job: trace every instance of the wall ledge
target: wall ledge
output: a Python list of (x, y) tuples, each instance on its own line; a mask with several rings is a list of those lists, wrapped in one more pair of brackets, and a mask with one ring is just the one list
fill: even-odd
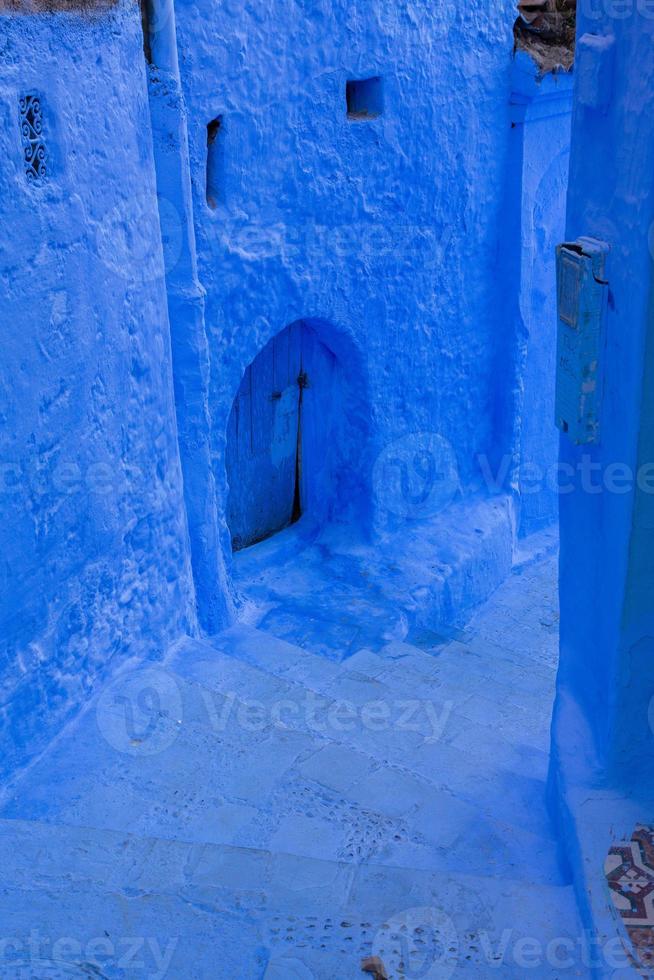
[(552, 748), (548, 790), (549, 806), (559, 833), (562, 856), (569, 870), (575, 890), (584, 935), (594, 951), (588, 974), (595, 980), (629, 980), (642, 974), (633, 966), (615, 962), (616, 948), (624, 962), (633, 948), (623, 921), (614, 908), (605, 874), (605, 863), (611, 847), (617, 842), (629, 839), (636, 824), (651, 824), (652, 800), (637, 800), (608, 785), (598, 763), (591, 733), (580, 708), (571, 695), (559, 688), (552, 729)]
[(543, 74), (538, 65), (526, 51), (518, 50), (512, 64), (510, 101), (513, 122), (523, 122), (527, 114), (532, 118), (544, 118), (555, 115), (571, 113), (574, 77), (574, 71), (562, 69)]

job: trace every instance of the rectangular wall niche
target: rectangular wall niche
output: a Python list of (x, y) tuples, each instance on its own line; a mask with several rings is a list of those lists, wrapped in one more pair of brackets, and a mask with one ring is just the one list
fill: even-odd
[(222, 116), (218, 116), (207, 124), (207, 152), (206, 175), (206, 200), (209, 207), (214, 210), (217, 208), (220, 196), (221, 155), (222, 151), (220, 136), (222, 125)]
[(21, 134), (22, 140), (25, 175), (28, 182), (32, 184), (40, 184), (45, 180), (47, 173), (47, 157), (43, 131), (43, 121), (41, 103), (39, 96), (33, 92), (22, 96), (19, 101)]
[(379, 75), (365, 79), (355, 80), (347, 80), (346, 88), (347, 117), (353, 119), (372, 119), (381, 115), (383, 111), (383, 81)]

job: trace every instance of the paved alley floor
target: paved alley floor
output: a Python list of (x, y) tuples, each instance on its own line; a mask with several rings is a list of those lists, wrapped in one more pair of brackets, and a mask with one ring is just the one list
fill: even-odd
[(0, 977), (37, 977), (304, 978), (357, 978), (366, 957), (379, 957), (389, 978), (590, 976), (573, 893), (559, 865), (555, 834), (545, 806), (549, 729), (557, 656), (556, 558), (547, 557), (521, 565), (483, 607), (457, 628), (409, 626), (399, 611), (386, 607), (367, 572), (356, 589), (344, 557), (320, 552), (318, 565), (309, 551), (272, 570), (244, 562), (237, 572), (245, 604), (241, 623), (210, 641), (184, 640), (160, 664), (125, 668), (10, 791), (0, 811), (1, 920), (6, 941), (0, 948)]

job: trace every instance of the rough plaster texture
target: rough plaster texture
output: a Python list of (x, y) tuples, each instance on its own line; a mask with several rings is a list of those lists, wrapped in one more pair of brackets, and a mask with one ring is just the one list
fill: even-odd
[[(510, 46), (512, 8), (480, 5), (203, 2), (152, 7), (149, 68), (145, 68), (139, 8), (128, 1), (105, 13), (2, 16), (0, 98), (3, 323), (8, 326), (0, 375), (2, 653), (0, 659), (2, 775), (34, 761), (10, 786), (2, 816), (3, 862), (16, 880), (3, 896), (18, 932), (36, 919), (59, 934), (62, 908), (76, 917), (85, 938), (122, 931), (182, 938), (180, 974), (215, 975), (217, 934), (225, 976), (342, 976), (352, 968), (349, 933), (291, 963), (276, 946), (280, 920), (299, 949), (317, 920), (330, 930), (336, 910), (358, 915), (356, 956), (370, 950), (370, 928), (411, 903), (445, 903), (463, 932), (466, 965), (474, 952), (467, 929), (486, 925), (496, 947), (506, 925), (520, 921), (544, 941), (576, 930), (575, 913), (542, 801), (555, 614), (548, 586), (535, 574), (519, 604), (511, 588), (477, 623), (479, 644), (468, 648), (451, 629), (509, 573), (514, 553), (521, 461), (550, 462), (549, 389), (535, 387), (552, 362), (550, 262), (536, 263), (560, 225), (566, 147), (564, 97), (559, 117), (540, 109), (559, 82), (529, 80), (523, 128), (510, 136), (516, 115)], [(242, 622), (223, 633), (233, 614), (225, 448), (227, 420), (245, 368), (272, 337), (297, 320), (308, 324), (335, 357), (327, 414), (326, 375), (312, 385), (313, 423), (329, 433), (334, 466), (315, 456), (305, 523), (236, 565)], [(314, 732), (270, 724), (263, 740), (229, 724), (222, 735), (202, 713), (212, 695), (262, 698), (273, 705), (299, 690), (360, 701), (429, 692), (456, 702), (449, 740), (432, 748), (433, 729), (401, 738), (363, 731), (337, 745), (336, 765), (314, 760), (326, 746)], [(46, 176), (34, 186), (26, 182), (17, 105), (26, 92), (42, 97)], [(406, 446), (442, 462), (446, 484), (422, 507), (420, 487), (397, 478), (396, 456)], [(346, 81), (374, 76), (382, 77), (383, 111), (376, 119), (346, 117)], [(140, 684), (132, 663), (160, 659), (168, 650), (171, 685)], [(522, 508), (523, 532), (554, 517), (550, 499)], [(213, 205), (206, 201), (207, 123), (221, 116), (211, 168)], [(490, 487), (481, 460), (496, 468), (509, 456), (508, 480)], [(149, 753), (147, 741), (172, 735), (167, 757)], [(108, 874), (128, 830), (127, 862)], [(505, 975), (523, 977), (523, 966), (512, 960)], [(353, 754), (368, 755), (352, 777)], [(202, 629), (218, 640), (188, 639)]]
[[(652, 633), (651, 606), (651, 492), (637, 469), (651, 460), (649, 444), (652, 420), (649, 398), (651, 364), (650, 311), (652, 186), (646, 176), (654, 151), (643, 125), (635, 123), (648, 100), (654, 72), (654, 58), (651, 50), (652, 22), (636, 15), (618, 22), (608, 18), (592, 24), (594, 34), (615, 36), (610, 45), (585, 44), (585, 21), (581, 25), (581, 63), (574, 120), (568, 216), (568, 239), (587, 234), (608, 243), (609, 306), (604, 331), (604, 372), (599, 444), (578, 448), (561, 439), (562, 461), (575, 470), (574, 491), (561, 497), (562, 547), (561, 579), (563, 628), (561, 682), (583, 705), (601, 758), (608, 762), (617, 747), (620, 763), (614, 775), (623, 781), (635, 774), (650, 752), (641, 752), (652, 740), (647, 711), (652, 688), (651, 660), (648, 643)], [(590, 154), (605, 161), (601, 168), (586, 166)], [(607, 90), (602, 78), (608, 75), (613, 86)], [(615, 465), (622, 467), (613, 481)]]
[[(106, 17), (2, 17), (0, 85), (0, 180), (3, 353), (0, 369), (1, 543), (2, 654), (0, 660), (2, 772), (39, 750), (114, 664), (129, 656), (158, 657), (175, 636), (193, 629), (195, 619), (175, 427), (169, 339), (140, 27), (130, 5)], [(19, 96), (33, 90), (42, 96), (47, 173), (43, 186), (29, 186), (23, 170), (19, 110)]]
[(214, 632), (230, 618), (231, 601), (219, 531), (218, 506), (211, 454), (211, 430), (208, 405), (209, 355), (205, 326), (204, 291), (198, 279), (189, 169), (187, 123), (178, 72), (174, 8), (171, 0), (158, 13), (152, 9), (147, 33), (149, 56), (148, 83), (159, 218), (164, 255), (177, 428), (184, 486), (184, 499), (189, 529), (189, 539), (199, 623), (206, 632)]
[[(651, 823), (653, 737), (651, 703), (654, 686), (652, 651), (652, 493), (646, 474), (651, 471), (653, 418), (651, 280), (652, 272), (651, 225), (654, 197), (650, 176), (654, 163), (652, 119), (647, 111), (654, 82), (653, 26), (651, 18), (635, 7), (614, 18), (608, 8), (591, 12), (581, 7), (568, 202), (567, 239), (589, 235), (610, 245), (607, 267), (609, 295), (603, 335), (602, 399), (599, 443), (577, 448), (562, 436), (561, 459), (569, 474), (572, 491), (560, 497), (561, 543), (561, 656), (552, 740), (551, 795), (575, 878), (584, 924), (604, 942), (620, 931), (606, 885), (603, 863), (614, 840), (629, 839), (636, 822)], [(632, 976), (599, 965), (594, 976)]]
[[(364, 582), (345, 593), (342, 584), (344, 556), (325, 547), (321, 562), (299, 569), (293, 559), (278, 562), (277, 598), (262, 586), (252, 550), (237, 557), (243, 587), (253, 601), (286, 613), (298, 579), (317, 597), (341, 589), (343, 601), (357, 604), (361, 646), (344, 662), (339, 605), (323, 608), (322, 650), (311, 650), (313, 608), (294, 609), (294, 634), (283, 640), (271, 619), (255, 627), (241, 623), (211, 639), (177, 644), (156, 671), (125, 670), (28, 775), (13, 785), (0, 806), (0, 862), (10, 879), (4, 892), (3, 923), (15, 942), (0, 949), (0, 969), (29, 951), (30, 929), (37, 925), (43, 978), (58, 947), (60, 972), (82, 959), (89, 974), (234, 980), (329, 980), (358, 977), (363, 956), (380, 955), (390, 980), (413, 976), (539, 978), (589, 977), (587, 951), (544, 801), (550, 707), (557, 660), (556, 564), (553, 556), (534, 563), (533, 552), (464, 629), (449, 637), (422, 629), (406, 641), (385, 641), (374, 652), (366, 644), (379, 629), (381, 608), (389, 621), (398, 611), (392, 596), (381, 598)], [(159, 693), (158, 710), (134, 696), (150, 687)], [(116, 694), (135, 706), (132, 718), (115, 701)], [(68, 947), (54, 946), (59, 936), (70, 936)]]
[[(558, 499), (556, 465), (558, 458), (558, 432), (555, 426), (554, 396), (556, 372), (556, 333), (555, 246), (564, 239), (573, 75), (562, 71), (540, 77), (535, 63), (522, 51), (515, 57), (512, 96), (513, 127), (511, 138), (513, 176), (508, 181), (509, 187), (519, 188), (520, 196), (516, 217), (519, 222), (519, 283), (516, 343), (518, 390), (516, 420), (519, 444), (520, 534), (526, 535), (556, 521), (558, 517)], [(505, 237), (506, 248), (511, 248), (512, 235)]]
[[(370, 475), (375, 456), (390, 441), (414, 431), (437, 432), (453, 445), (464, 486), (477, 476), (476, 453), (494, 451), (495, 439), (493, 364), (499, 327), (498, 238), (507, 146), (511, 10), (468, 8), (446, 11), (422, 1), (412, 5), (326, 4), (197, 4), (177, 10), (181, 78), (188, 110), (190, 149), (200, 278), (206, 290), (206, 321), (212, 359), (211, 404), (217, 482), (224, 481), (224, 434), (231, 405), (246, 366), (272, 336), (302, 317), (324, 322), (323, 339), (341, 359), (351, 389), (342, 410), (356, 416), (359, 441), (349, 449), (360, 460), (347, 494), (334, 501), (335, 511), (346, 512), (361, 498), (369, 522), (377, 516)], [(377, 119), (347, 119), (346, 80), (381, 75), (385, 109)], [(220, 114), (219, 187), (217, 208), (206, 205), (206, 125)], [(455, 62), (438, 54), (445, 44), (460, 51)]]
[[(267, 342), (291, 322), (305, 321), (336, 358), (328, 427), (336, 465), (315, 468), (303, 531), (310, 536), (331, 519), (342, 522), (341, 548), (373, 536), (403, 568), (416, 622), (452, 620), (490, 593), (510, 569), (519, 481), (488, 486), (481, 463), (548, 454), (552, 448), (536, 424), (520, 446), (520, 412), (543, 416), (548, 397), (521, 402), (521, 394), (549, 363), (547, 324), (552, 297), (541, 296), (526, 333), (520, 324), (519, 293), (525, 282), (506, 256), (506, 199), (512, 200), (519, 234), (531, 235), (530, 209), (547, 172), (532, 159), (522, 194), (523, 170), (510, 145), (512, 76), (509, 9), (435, 7), (422, 0), (416, 5), (238, 4), (154, 5), (150, 39), (152, 66), (145, 68), (138, 6), (126, 2), (107, 14), (3, 17), (1, 95), (5, 229), (2, 260), (10, 338), (3, 368), (3, 469), (5, 649), (0, 668), (8, 770), (37, 753), (110, 670), (130, 656), (156, 658), (172, 639), (200, 627), (213, 634), (233, 617), (230, 537), (226, 522), (225, 430), (244, 369)], [(446, 465), (447, 486), (431, 511), (410, 510), (388, 484), (385, 453), (415, 440)], [(16, 106), (24, 91), (42, 95), (47, 171), (43, 186), (26, 185)], [(375, 119), (347, 118), (346, 81), (374, 75), (382, 78), (384, 111)], [(221, 116), (212, 168), (215, 209), (206, 200), (207, 123)], [(534, 202), (533, 230), (549, 241), (560, 215), (544, 218)], [(316, 426), (326, 409), (313, 388)], [(564, 128), (550, 134), (565, 148)]]

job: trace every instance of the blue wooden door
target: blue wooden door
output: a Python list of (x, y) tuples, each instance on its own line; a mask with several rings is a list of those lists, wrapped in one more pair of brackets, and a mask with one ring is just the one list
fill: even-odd
[(233, 406), (228, 425), (226, 461), (229, 486), (228, 519), (234, 550), (238, 550), (264, 538), (287, 526), (300, 514), (298, 449), (300, 442), (300, 422), (303, 325), (296, 323), (285, 329), (266, 346), (247, 369)]

